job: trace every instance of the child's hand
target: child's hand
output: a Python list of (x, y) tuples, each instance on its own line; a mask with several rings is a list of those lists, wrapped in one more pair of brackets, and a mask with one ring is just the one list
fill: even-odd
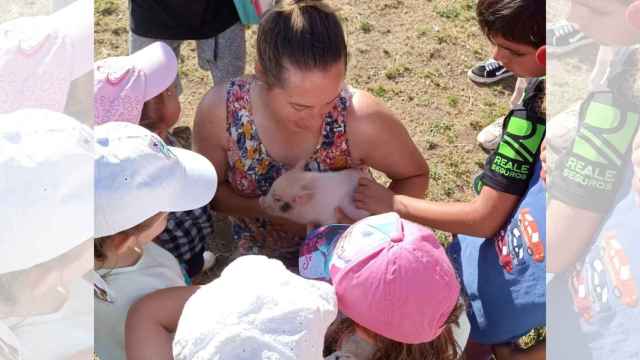
[(394, 209), (393, 202), (394, 204), (394, 193), (387, 188), (379, 184), (374, 180), (367, 178), (360, 178), (354, 196), (354, 202), (357, 208), (365, 210), (373, 214), (380, 214), (393, 211)]
[(541, 166), (540, 177), (542, 180), (544, 185), (546, 186), (547, 182), (548, 170), (547, 160), (547, 156), (546, 141), (543, 141), (541, 145), (540, 156)]

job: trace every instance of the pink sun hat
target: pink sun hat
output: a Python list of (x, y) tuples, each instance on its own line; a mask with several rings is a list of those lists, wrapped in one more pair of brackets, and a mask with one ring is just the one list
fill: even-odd
[(148, 46), (128, 56), (114, 57), (104, 59), (94, 63), (94, 88), (95, 124), (97, 125), (112, 121), (122, 121), (138, 124), (140, 120), (143, 104), (147, 101), (166, 90), (176, 79), (178, 66), (176, 56), (169, 46), (161, 42), (154, 42)]
[(339, 311), (360, 325), (387, 338), (403, 343), (412, 344), (428, 342), (440, 335), (448, 318), (456, 305), (460, 294), (460, 286), (454, 269), (445, 251), (431, 230), (421, 225), (402, 219), (394, 212), (366, 218), (350, 226), (335, 244), (329, 267), (331, 278), (337, 294)]

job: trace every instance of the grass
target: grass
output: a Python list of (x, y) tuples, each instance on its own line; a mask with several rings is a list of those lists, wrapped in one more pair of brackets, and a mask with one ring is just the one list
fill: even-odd
[[(430, 186), (426, 197), (433, 200), (450, 201), (469, 200), (473, 195), (470, 182), (487, 156), (475, 145), (475, 137), (479, 129), (490, 123), (507, 110), (513, 80), (507, 80), (498, 86), (477, 86), (468, 81), (466, 74), (469, 66), (483, 60), (490, 55), (490, 46), (478, 29), (475, 20), (475, 0), (374, 0), (365, 2), (353, 0), (329, 0), (339, 11), (346, 33), (350, 53), (347, 83), (353, 87), (367, 90), (384, 102), (403, 123), (430, 166), (432, 172)], [(96, 0), (96, 59), (127, 53), (127, 39), (128, 17), (126, 0)], [(198, 68), (194, 42), (185, 42), (182, 49), (183, 60), (180, 71), (184, 90), (181, 97), (183, 111), (178, 125), (191, 126), (196, 106), (203, 95), (212, 85), (209, 74)], [(246, 73), (253, 73), (256, 29), (252, 27), (246, 33), (248, 51)], [(377, 172), (376, 179), (386, 184), (389, 180)]]

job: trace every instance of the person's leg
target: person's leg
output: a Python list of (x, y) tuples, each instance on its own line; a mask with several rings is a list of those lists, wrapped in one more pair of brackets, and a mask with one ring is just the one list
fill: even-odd
[[(484, 128), (477, 134), (477, 141), (482, 149), (488, 152), (495, 150), (501, 138), (504, 119), (504, 117), (498, 117), (495, 121)], [(518, 78), (510, 101), (510, 105), (511, 109), (517, 107), (522, 101), (527, 84), (527, 78)]]
[[(183, 40), (171, 40), (155, 39), (143, 37), (135, 34), (129, 31), (129, 55), (155, 42), (159, 41), (163, 42), (169, 46), (173, 51), (177, 58), (179, 64), (180, 58), (180, 51)], [(182, 92), (182, 88), (179, 76), (177, 74), (176, 79), (177, 92), (179, 96)]]
[(219, 84), (240, 76), (244, 74), (246, 59), (245, 26), (240, 23), (237, 23), (222, 33), (213, 38), (198, 41), (198, 61), (199, 65), (203, 70), (210, 71), (214, 84)]

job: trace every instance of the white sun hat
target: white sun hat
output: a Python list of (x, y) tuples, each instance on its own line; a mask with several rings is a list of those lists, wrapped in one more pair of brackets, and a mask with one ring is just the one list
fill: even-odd
[(133, 227), (160, 212), (186, 211), (201, 207), (209, 203), (215, 194), (217, 183), (217, 175), (211, 162), (201, 155), (191, 151), (167, 146), (157, 135), (138, 125), (125, 122), (111, 122), (95, 127), (95, 237), (108, 236)]
[(291, 272), (279, 261), (261, 256), (249, 255), (238, 258), (227, 267), (219, 278), (201, 288), (187, 302), (183, 310), (173, 342), (174, 359), (250, 360), (321, 360), (325, 334), (328, 327), (335, 319), (337, 314), (337, 302), (335, 292), (328, 283), (305, 279)]
[(0, 274), (25, 269), (57, 257), (92, 237), (93, 233), (93, 138), (91, 129), (69, 116), (43, 109), (27, 109), (0, 115), (0, 197), (2, 205), (0, 209)]

